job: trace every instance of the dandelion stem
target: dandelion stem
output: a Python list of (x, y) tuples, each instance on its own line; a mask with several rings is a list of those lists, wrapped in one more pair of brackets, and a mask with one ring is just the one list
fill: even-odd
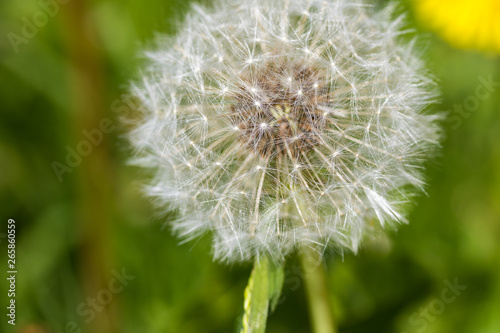
[(309, 306), (309, 311), (312, 328), (314, 333), (337, 333), (335, 325), (330, 301), (326, 275), (325, 273), (324, 266), (318, 254), (310, 248), (303, 248), (299, 255), (303, 272), (303, 279), (305, 284), (305, 288)]
[(238, 333), (264, 333), (266, 328), (267, 319), (269, 310), (273, 311), (277, 305), (281, 292), (284, 280), (284, 268), (283, 263), (274, 263), (265, 256), (256, 260), (244, 294), (244, 312), (240, 328)]

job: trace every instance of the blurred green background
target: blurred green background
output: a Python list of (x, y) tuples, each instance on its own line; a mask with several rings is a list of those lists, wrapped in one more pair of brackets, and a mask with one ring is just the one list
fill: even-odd
[[(137, 77), (141, 63), (140, 50), (150, 45), (157, 32), (174, 33), (189, 6), (189, 1), (60, 0), (55, 7), (45, 7), (54, 15), (40, 15), (45, 3), (37, 0), (4, 1), (0, 1), (0, 97), (1, 111), (0, 134), (0, 263), (0, 331), (31, 333), (121, 332), (216, 333), (233, 332), (242, 308), (243, 292), (251, 267), (246, 265), (227, 266), (212, 262), (209, 237), (182, 245), (171, 235), (165, 218), (156, 218), (150, 203), (140, 195), (141, 172), (126, 165), (128, 149), (122, 134), (127, 130), (119, 121), (120, 115), (133, 111), (134, 105), (127, 97), (128, 82)], [(442, 90), (442, 103), (434, 106), (436, 110), (449, 110), (448, 120), (444, 121), (445, 138), (441, 156), (428, 164), (428, 195), (418, 197), (407, 224), (382, 239), (367, 242), (360, 254), (329, 255), (327, 261), (331, 294), (341, 333), (376, 332), (449, 332), (499, 333), (500, 327), (500, 84), (484, 85), (485, 81), (500, 82), (499, 57), (454, 49), (425, 28), (425, 22), (414, 20), (411, 6), (405, 2), (409, 15), (409, 26), (423, 33), (424, 55)], [(269, 319), (268, 332), (310, 332), (304, 292), (296, 259), (292, 257), (287, 264), (287, 278), (281, 303)], [(7, 221), (15, 218), (17, 229), (16, 327), (7, 324)], [(81, 146), (83, 140), (101, 126), (108, 128), (104, 137), (94, 136), (96, 144)], [(72, 166), (65, 168), (68, 151), (82, 148), (89, 155), (70, 160)], [(463, 286), (453, 294), (449, 286), (455, 284)], [(26, 20), (39, 24), (30, 27)]]

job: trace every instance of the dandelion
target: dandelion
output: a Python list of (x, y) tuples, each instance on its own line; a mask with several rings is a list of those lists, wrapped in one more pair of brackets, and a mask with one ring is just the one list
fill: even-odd
[[(131, 137), (136, 153), (135, 163), (155, 172), (145, 192), (166, 210), (176, 209), (178, 217), (172, 223), (173, 230), (182, 238), (191, 239), (210, 231), (212, 235), (214, 259), (227, 262), (256, 261), (246, 290), (241, 332), (264, 332), (268, 308), (276, 305), (283, 281), (283, 262), (286, 255), (299, 247), (310, 256), (320, 256), (327, 247), (356, 251), (363, 237), (374, 234), (379, 229), (405, 221), (405, 206), (413, 194), (423, 189), (422, 164), (438, 143), (439, 134), (436, 115), (426, 114), (426, 108), (435, 98), (433, 81), (416, 55), (415, 42), (403, 43), (402, 17), (394, 17), (392, 8), (378, 11), (358, 0), (220, 1), (213, 9), (195, 6), (176, 37), (160, 39), (155, 50), (147, 52), (148, 64), (133, 91), (142, 102), (144, 111)], [(325, 275), (315, 268), (314, 278), (305, 278), (315, 332), (335, 332), (325, 292)]]
[(149, 62), (134, 90), (146, 109), (131, 136), (136, 152), (136, 164), (155, 170), (146, 192), (159, 206), (178, 210), (178, 218), (172, 224), (174, 231), (183, 238), (190, 239), (209, 231), (213, 234), (213, 252), (216, 259), (228, 262), (247, 261), (264, 255), (278, 262), (299, 246), (310, 246), (321, 252), (328, 246), (356, 251), (363, 237), (381, 227), (405, 221), (404, 208), (413, 193), (424, 186), (421, 173), (426, 156), (438, 143), (437, 116), (425, 114), (425, 108), (434, 100), (433, 82), (416, 56), (414, 43), (402, 43), (401, 18), (393, 19), (392, 9), (377, 11), (359, 1), (325, 1), (313, 0), (279, 1), (251, 0), (219, 3), (213, 10), (195, 6), (176, 37), (161, 39), (155, 50), (147, 53)]

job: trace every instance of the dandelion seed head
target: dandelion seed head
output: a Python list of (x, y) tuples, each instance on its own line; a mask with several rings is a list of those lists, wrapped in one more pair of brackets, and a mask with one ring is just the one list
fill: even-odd
[(426, 109), (435, 97), (434, 84), (416, 55), (415, 44), (401, 42), (401, 19), (393, 15), (391, 8), (379, 11), (359, 0), (300, 0), (288, 2), (257, 0), (245, 1), (221, 0), (212, 8), (198, 7), (189, 14), (177, 37), (160, 39), (155, 50), (148, 52), (149, 62), (133, 91), (144, 107), (141, 120), (130, 135), (138, 165), (153, 169), (153, 176), (145, 191), (160, 207), (177, 208), (179, 218), (171, 223), (174, 230), (181, 238), (192, 239), (206, 232), (212, 232), (214, 258), (226, 262), (246, 261), (265, 254), (278, 261), (300, 245), (357, 250), (362, 238), (379, 228), (405, 221), (405, 204), (423, 185), (421, 165), (439, 144), (438, 116), (427, 114)]

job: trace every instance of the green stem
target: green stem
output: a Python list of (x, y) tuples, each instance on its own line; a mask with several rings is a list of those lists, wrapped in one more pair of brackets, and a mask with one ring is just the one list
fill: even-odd
[(266, 328), (267, 319), (269, 310), (273, 311), (277, 304), (280, 296), (284, 280), (284, 268), (283, 263), (273, 263), (265, 256), (256, 260), (244, 294), (244, 312), (239, 332), (242, 333), (264, 333)]
[(329, 296), (328, 285), (323, 263), (316, 252), (308, 248), (304, 248), (299, 255), (303, 272), (303, 279), (305, 284), (305, 288), (308, 301), (310, 318), (313, 330), (314, 333), (336, 333), (337, 331), (334, 322), (333, 314)]

